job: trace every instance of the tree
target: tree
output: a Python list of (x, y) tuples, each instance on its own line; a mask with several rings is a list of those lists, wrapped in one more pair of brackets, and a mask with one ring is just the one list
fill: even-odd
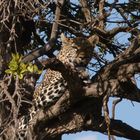
[[(140, 4), (139, 0), (132, 1), (132, 0), (122, 3), (117, 0), (111, 2), (103, 0), (97, 0), (93, 1), (89, 0), (80, 0), (76, 2), (65, 0), (50, 1), (38, 0), (18, 0), (20, 1), (14, 0), (8, 1), (4, 0), (0, 0), (0, 73), (1, 71), (0, 78), (0, 123), (1, 121), (0, 131), (1, 139), (15, 139), (18, 128), (18, 121), (20, 117), (27, 114), (30, 107), (37, 79), (39, 79), (40, 69), (50, 68), (60, 71), (64, 76), (66, 71), (73, 80), (78, 81), (78, 77), (76, 73), (63, 66), (59, 61), (55, 59), (53, 52), (61, 50), (61, 45), (59, 36), (62, 32), (71, 37), (85, 37), (95, 35), (98, 39), (95, 50), (91, 50), (94, 54), (93, 58), (87, 68), (90, 72), (90, 82), (82, 86), (80, 81), (78, 87), (82, 88), (77, 90), (76, 91), (77, 82), (74, 83), (73, 93), (66, 92), (58, 101), (55, 105), (51, 106), (46, 113), (41, 111), (36, 115), (34, 125), (31, 127), (30, 132), (36, 139), (60, 140), (63, 133), (72, 133), (87, 130), (97, 131), (103, 133), (108, 133), (109, 139), (113, 139), (112, 135), (126, 138), (136, 140), (140, 139), (140, 131), (123, 122), (120, 120), (115, 119), (115, 117), (109, 118), (108, 106), (107, 104), (110, 97), (117, 97), (120, 99), (115, 101), (113, 112), (115, 114), (115, 105), (124, 98), (133, 101), (140, 102), (140, 91), (137, 86), (134, 77), (140, 70), (140, 45), (139, 24), (140, 12), (139, 8)], [(120, 43), (117, 37), (122, 32), (129, 34), (128, 43), (126, 44)], [(106, 55), (112, 56), (113, 60), (107, 60)], [(102, 116), (102, 108), (104, 113)]]

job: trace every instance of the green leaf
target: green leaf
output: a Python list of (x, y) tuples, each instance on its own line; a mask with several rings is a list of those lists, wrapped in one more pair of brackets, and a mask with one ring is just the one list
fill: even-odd
[(18, 75), (18, 73), (19, 72), (15, 71), (14, 70), (13, 75)]
[(29, 64), (27, 68), (28, 71), (32, 73), (33, 73), (33, 69), (34, 71), (33, 66), (32, 64)]
[(28, 71), (27, 68), (27, 64), (22, 63), (21, 62), (19, 67), (20, 69), (20, 73), (24, 73)]
[(22, 60), (22, 56), (20, 54), (16, 53), (17, 54), (12, 54), (12, 58), (8, 65), (9, 69), (8, 68), (5, 72), (9, 74), (12, 74), (15, 78), (16, 74), (19, 78), (19, 79), (23, 79), (25, 73), (27, 72), (41, 74), (42, 72), (42, 70), (39, 70), (37, 66), (37, 65), (31, 63), (27, 64), (24, 63), (20, 60)]
[(42, 70), (39, 70), (37, 66), (38, 65), (33, 64), (29, 64), (27, 68), (28, 71), (32, 73), (34, 73), (41, 74), (42, 72)]
[(10, 69), (6, 69), (8, 70), (5, 70), (5, 73), (9, 74), (13, 74), (13, 73)]
[(15, 61), (10, 61), (9, 66), (8, 65), (9, 69), (12, 69), (10, 70), (14, 71), (18, 69), (18, 63)]
[(22, 55), (18, 54), (20, 53), (13, 54), (12, 52), (12, 60), (17, 62), (21, 62), (22, 58)]
[(19, 79), (23, 79), (23, 74), (20, 73), (18, 76)]
[(42, 72), (42, 70), (38, 70), (37, 73), (37, 74), (41, 74)]
[(38, 72), (38, 68), (34, 63), (33, 67), (33, 71), (34, 73)]

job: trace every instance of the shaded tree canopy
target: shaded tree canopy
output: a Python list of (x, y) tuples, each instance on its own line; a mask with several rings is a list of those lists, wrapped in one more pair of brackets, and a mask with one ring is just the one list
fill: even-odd
[[(120, 120), (115, 119), (115, 107), (122, 99), (126, 99), (140, 103), (140, 89), (138, 88), (134, 76), (140, 72), (140, 36), (139, 31), (140, 9), (140, 0), (129, 0), (126, 2), (121, 2), (121, 0), (112, 0), (111, 2), (108, 0), (76, 0), (78, 1), (67, 0), (0, 0), (0, 135), (1, 139), (15, 139), (18, 128), (18, 119), (22, 116), (28, 114), (28, 111), (32, 104), (33, 95), (37, 81), (40, 75), (40, 70), (45, 70), (47, 67), (61, 72), (64, 77), (68, 74), (67, 80), (73, 85), (72, 93), (67, 92), (60, 98), (56, 104), (52, 106), (45, 113), (41, 111), (36, 115), (34, 124), (31, 128), (30, 132), (33, 137), (39, 140), (48, 139), (50, 140), (61, 139), (62, 134), (78, 132), (85, 130), (97, 131), (103, 133), (108, 133), (110, 140), (115, 136), (136, 140), (140, 139), (140, 131), (123, 122)], [(93, 35), (99, 38), (93, 51), (93, 57), (87, 68), (87, 70), (90, 76), (90, 81), (85, 84), (79, 82), (71, 83), (70, 77), (75, 81), (79, 81), (77, 73), (62, 65), (59, 61), (55, 59), (55, 55), (61, 48), (60, 34), (63, 33), (70, 38), (81, 37), (87, 38)], [(110, 97), (116, 99), (113, 106), (113, 114), (112, 118), (109, 118), (108, 106), (107, 104)]]

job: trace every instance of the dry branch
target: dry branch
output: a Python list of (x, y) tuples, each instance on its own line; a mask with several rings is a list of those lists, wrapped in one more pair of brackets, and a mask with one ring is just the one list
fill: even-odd
[(55, 44), (57, 38), (58, 30), (58, 24), (57, 22), (60, 18), (61, 14), (61, 10), (63, 6), (64, 2), (64, 0), (59, 1), (57, 4), (56, 2), (57, 7), (56, 5), (55, 17), (52, 28), (51, 35), (50, 39), (47, 44), (44, 45), (44, 46), (33, 51), (29, 54), (27, 55), (23, 58), (23, 62), (28, 62), (32, 61), (45, 54), (48, 54), (48, 57), (51, 53), (52, 54), (54, 48), (53, 48)]
[(86, 22), (89, 23), (93, 21), (93, 19), (91, 15), (90, 7), (88, 5), (88, 1), (86, 0), (80, 0), (81, 6), (82, 6), (82, 10), (86, 19)]
[[(23, 47), (18, 41), (20, 37), (15, 30), (16, 25), (23, 25), (19, 24), (21, 15), (26, 20), (33, 20), (36, 15), (39, 17), (39, 20), (44, 21), (44, 19), (50, 20), (49, 24), (37, 24), (36, 29), (28, 34), (30, 38), (33, 34), (32, 40), (39, 42), (35, 45), (36, 50), (32, 50), (32, 48), (26, 48), (32, 53), (25, 52), (26, 56), (25, 55), (22, 62), (30, 62), (45, 54), (50, 57), (55, 56), (51, 54), (57, 49), (53, 46), (60, 44), (59, 38), (56, 42), (57, 35), (62, 32), (71, 37), (76, 36), (90, 36), (95, 35), (99, 38), (97, 46), (99, 49), (99, 53), (102, 53), (101, 59), (93, 59), (99, 63), (105, 62), (99, 68), (100, 70), (96, 72), (96, 75), (92, 77), (91, 82), (84, 83), (78, 76), (78, 72), (64, 65), (54, 58), (47, 60), (46, 68), (48, 67), (54, 70), (60, 71), (69, 85), (70, 92), (67, 90), (65, 94), (59, 99), (57, 103), (49, 108), (49, 110), (45, 111), (40, 110), (35, 117), (33, 125), (29, 131), (35, 139), (45, 139), (56, 140), (61, 139), (62, 134), (78, 132), (84, 130), (89, 130), (96, 131), (107, 134), (107, 127), (105, 121), (106, 118), (102, 116), (103, 99), (104, 97), (106, 105), (109, 97), (118, 97), (122, 99), (124, 98), (133, 101), (140, 102), (140, 90), (132, 79), (136, 73), (140, 73), (140, 40), (139, 31), (133, 28), (137, 28), (139, 16), (133, 11), (138, 10), (139, 3), (131, 2), (121, 4), (116, 0), (112, 5), (103, 0), (90, 1), (80, 0), (81, 6), (74, 4), (64, 0), (53, 1), (33, 0), (29, 1), (19, 0), (12, 0), (10, 1), (0, 0), (0, 10), (1, 16), (0, 29), (0, 54), (0, 58), (2, 58), (0, 69), (4, 72), (6, 68), (5, 63), (9, 62), (10, 58), (12, 52), (18, 52), (17, 48), (18, 46), (23, 52), (25, 51)], [(1, 114), (0, 119), (2, 125), (0, 130), (4, 129), (1, 133), (4, 137), (6, 133), (8, 135), (4, 138), (9, 140), (10, 133), (16, 133), (16, 125), (11, 124), (18, 119), (17, 115), (23, 115), (29, 108), (23, 105), (23, 111), (19, 106), (23, 100), (27, 103), (29, 103), (27, 99), (21, 99), (17, 103), (14, 97), (18, 96), (19, 98), (26, 93), (32, 96), (35, 86), (36, 76), (27, 74), (24, 78), (23, 82), (16, 83), (8, 85), (1, 85), (1, 105), (4, 105), (2, 114), (7, 109), (6, 102), (10, 103), (11, 106), (7, 106), (13, 111), (5, 123), (5, 119)], [(140, 131), (135, 129), (119, 120), (110, 119), (110, 134), (136, 140), (140, 139)], [(121, 32), (129, 32), (131, 35), (130, 39), (132, 43), (125, 51), (121, 45), (114, 44), (114, 37)], [(118, 13), (120, 13), (122, 17), (122, 21), (108, 21), (112, 23), (125, 23), (125, 26), (116, 27), (110, 30), (106, 30), (107, 17), (111, 15), (114, 9), (117, 9)], [(46, 45), (43, 46), (44, 43), (34, 31), (39, 30), (44, 32), (50, 39)], [(112, 62), (102, 61), (100, 62), (106, 52), (112, 54), (116, 57)], [(17, 41), (17, 46), (15, 44), (9, 49), (8, 43), (11, 38)], [(127, 15), (134, 17), (134, 19), (127, 20)], [(10, 128), (8, 131), (4, 124), (9, 124)], [(99, 66), (94, 62), (92, 69), (97, 70), (94, 66)], [(4, 80), (4, 73), (0, 78)], [(61, 12), (63, 15), (63, 19), (61, 19)], [(4, 92), (6, 97), (2, 98)], [(42, 45), (43, 47), (39, 48), (38, 45)], [(21, 95), (17, 95), (19, 91)], [(13, 118), (10, 122), (9, 118)], [(107, 10), (109, 8), (109, 15)], [(97, 54), (99, 58), (101, 56)], [(53, 16), (50, 18), (47, 17)]]
[[(72, 107), (71, 110), (69, 110), (58, 117), (50, 120), (47, 123), (46, 120), (38, 122), (37, 125), (36, 133), (38, 134), (38, 138), (43, 139), (48, 139), (57, 135), (60, 135), (64, 133), (70, 133), (79, 132), (83, 130), (88, 130), (97, 131), (103, 133), (107, 133), (106, 128), (106, 126), (104, 122), (104, 117), (98, 116), (96, 111), (98, 111), (96, 105), (97, 107), (97, 101), (93, 100), (87, 100), (89, 101), (81, 105), (79, 109), (78, 104)], [(111, 134), (114, 135), (131, 139), (138, 139), (140, 136), (140, 131), (135, 129), (119, 120), (117, 120), (111, 119), (111, 123), (110, 127), (111, 131)], [(90, 108), (88, 107), (92, 105), (93, 109)], [(43, 124), (47, 124), (45, 128)], [(54, 122), (50, 124), (49, 122)]]
[[(52, 108), (46, 112), (47, 116), (45, 115), (41, 117), (41, 120), (45, 120), (45, 122), (40, 121), (39, 125), (41, 128), (41, 135), (43, 138), (48, 137), (46, 138), (52, 137), (58, 134), (83, 130), (82, 128), (84, 127), (85, 120), (81, 120), (83, 121), (78, 123), (78, 124), (82, 124), (82, 126), (72, 128), (74, 121), (78, 122), (76, 121), (78, 116), (78, 118), (79, 122), (82, 118), (74, 112), (73, 106), (75, 108), (76, 104), (83, 104), (84, 106), (89, 105), (89, 101), (88, 98), (91, 98), (92, 101), (90, 105), (91, 106), (96, 106), (98, 101), (98, 111), (96, 110), (97, 108), (92, 108), (93, 110), (88, 112), (88, 109), (86, 113), (86, 108), (81, 110), (85, 110), (85, 112), (81, 111), (82, 113), (87, 114), (91, 111), (92, 112), (91, 114), (95, 112), (100, 114), (101, 112), (101, 106), (99, 104), (102, 98), (103, 95), (104, 97), (106, 92), (109, 96), (124, 98), (128, 99), (132, 101), (140, 102), (140, 91), (137, 87), (131, 80), (123, 80), (126, 75), (130, 77), (127, 78), (132, 78), (135, 73), (139, 72), (139, 67), (136, 67), (136, 65), (139, 66), (139, 62), (140, 58), (139, 53), (139, 48), (137, 47), (138, 44), (134, 42), (130, 47), (120, 55), (113, 61), (107, 66), (100, 70), (98, 80), (95, 78), (92, 83), (84, 86), (82, 90), (78, 91), (77, 89), (77, 98), (71, 96), (69, 92), (68, 92), (64, 95), (62, 97), (55, 105), (51, 107)], [(119, 132), (115, 130), (111, 130), (114, 129), (114, 125), (111, 120), (110, 130), (112, 135), (115, 135), (124, 137), (128, 138), (132, 138), (132, 134), (136, 133), (136, 138), (133, 139), (136, 139), (140, 135), (138, 130), (134, 130), (133, 128), (127, 126), (127, 125), (122, 123), (118, 124), (118, 128), (116, 126), (115, 129), (117, 129), (123, 127), (127, 129), (127, 127), (130, 128), (129, 131), (132, 132), (130, 135), (126, 133), (125, 129), (119, 130)], [(50, 68), (54, 68), (62, 73), (64, 77), (68, 74), (73, 73), (71, 71), (58, 61), (54, 59), (51, 63), (53, 62), (53, 66)], [(52, 124), (50, 130), (48, 127), (48, 123), (53, 121), (52, 120), (56, 123), (54, 123), (54, 128), (52, 128)], [(58, 126), (55, 120), (59, 121), (59, 118), (66, 123), (64, 129), (62, 123), (63, 122), (59, 122)], [(135, 55), (133, 55), (131, 60), (128, 55), (130, 53), (131, 55), (131, 50), (133, 50)], [(73, 118), (73, 119), (68, 117), (69, 115), (67, 117), (67, 111), (71, 113)], [(122, 73), (123, 78), (116, 79), (120, 74), (121, 71)], [(106, 128), (104, 131), (102, 129), (98, 128), (100, 132), (106, 132)], [(135, 68), (133, 63), (130, 62), (135, 60), (138, 63), (135, 63)], [(94, 130), (95, 126), (98, 127), (94, 124), (94, 125), (89, 129)], [(69, 118), (68, 121), (69, 122), (67, 125), (65, 118)], [(38, 131), (40, 135), (40, 131), (38, 126), (37, 132)], [(75, 76), (71, 76), (69, 77), (75, 78)], [(81, 87), (80, 84), (82, 83), (79, 83), (79, 87)], [(78, 107), (78, 112), (80, 112), (79, 108)], [(128, 69), (125, 68), (125, 64), (126, 66)], [(81, 115), (82, 117), (86, 115)], [(133, 58), (137, 58), (138, 59), (133, 59)], [(118, 76), (115, 74), (118, 73)], [(43, 125), (46, 122), (45, 126)], [(132, 46), (135, 44), (136, 46)], [(124, 70), (123, 72), (123, 68), (124, 66)], [(131, 73), (131, 75), (129, 74), (127, 73)], [(70, 79), (66, 79), (67, 81)], [(93, 97), (95, 100), (92, 99)], [(129, 59), (129, 61), (126, 60)], [(72, 110), (72, 112), (69, 111)], [(114, 70), (115, 67), (115, 72)], [(73, 79), (76, 80), (78, 79)], [(84, 96), (79, 96), (82, 95)], [(72, 122), (70, 121), (73, 120)], [(51, 134), (50, 136), (48, 135)]]

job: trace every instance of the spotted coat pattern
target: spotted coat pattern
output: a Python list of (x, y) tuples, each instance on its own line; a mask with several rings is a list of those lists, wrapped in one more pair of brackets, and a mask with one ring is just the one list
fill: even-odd
[[(67, 83), (62, 76), (60, 72), (49, 69), (46, 72), (46, 73), (42, 82), (36, 89), (34, 93), (33, 106), (27, 118), (27, 116), (22, 117), (20, 123), (19, 127), (21, 131), (20, 132), (18, 137), (21, 137), (20, 140), (26, 138), (26, 131), (27, 127), (30, 123), (33, 118), (34, 114), (41, 108), (41, 109), (45, 110), (52, 105), (56, 103), (56, 102), (65, 92), (67, 88)], [(79, 67), (84, 67), (84, 69), (81, 69), (85, 71), (87, 65), (91, 59), (94, 45), (88, 40), (90, 39), (81, 38), (77, 38), (71, 39), (66, 37), (62, 34), (61, 33), (62, 47), (57, 57), (57, 59), (61, 61), (64, 65), (67, 65), (75, 69)]]

